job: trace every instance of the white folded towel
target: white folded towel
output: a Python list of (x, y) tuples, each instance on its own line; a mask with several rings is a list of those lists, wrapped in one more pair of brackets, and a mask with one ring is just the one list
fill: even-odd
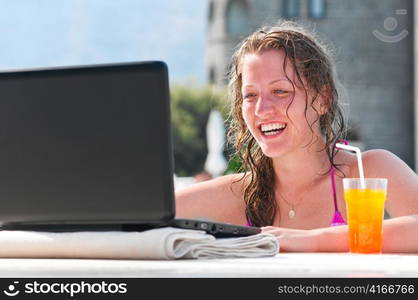
[(277, 238), (271, 234), (263, 233), (250, 236), (235, 238), (216, 238), (202, 231), (165, 227), (141, 232), (119, 232), (115, 231), (97, 232), (69, 232), (61, 233), (26, 231), (0, 231), (0, 257), (6, 258), (91, 258), (126, 259), (167, 259), (190, 258), (248, 258), (273, 256), (277, 253), (279, 248)]

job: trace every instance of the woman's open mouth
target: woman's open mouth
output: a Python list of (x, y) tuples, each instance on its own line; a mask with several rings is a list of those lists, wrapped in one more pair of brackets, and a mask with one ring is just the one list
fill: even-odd
[(285, 129), (287, 125), (284, 123), (272, 123), (268, 124), (262, 124), (260, 127), (260, 129), (264, 136), (274, 136), (280, 134)]

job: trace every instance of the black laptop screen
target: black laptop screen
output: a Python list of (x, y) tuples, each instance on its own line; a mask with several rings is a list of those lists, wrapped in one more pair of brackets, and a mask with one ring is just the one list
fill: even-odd
[(155, 222), (172, 218), (174, 214), (168, 80), (165, 64), (159, 62), (139, 63), (41, 70), (0, 73), (0, 199), (1, 203), (0, 222), (79, 222), (83, 223), (106, 222), (140, 223)]

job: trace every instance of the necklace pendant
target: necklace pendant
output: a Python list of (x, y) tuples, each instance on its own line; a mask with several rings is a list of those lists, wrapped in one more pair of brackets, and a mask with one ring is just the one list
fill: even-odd
[(288, 217), (291, 219), (295, 217), (296, 213), (294, 209), (290, 209), (288, 213)]

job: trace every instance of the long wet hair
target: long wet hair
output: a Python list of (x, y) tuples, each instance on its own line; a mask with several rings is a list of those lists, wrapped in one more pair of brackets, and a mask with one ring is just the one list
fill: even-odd
[[(229, 89), (231, 101), (228, 137), (235, 150), (235, 155), (241, 159), (243, 176), (240, 180), (244, 180), (244, 199), (246, 206), (246, 218), (254, 226), (263, 226), (272, 225), (278, 209), (274, 195), (275, 187), (275, 175), (271, 158), (264, 155), (261, 149), (247, 127), (242, 115), (242, 109), (243, 97), (241, 92), (242, 82), (242, 60), (245, 55), (251, 53), (260, 54), (264, 51), (274, 49), (284, 51), (285, 56), (283, 68), (286, 74), (286, 65), (290, 63), (295, 71), (297, 83), (305, 92), (305, 118), (309, 104), (317, 113), (319, 124), (325, 144), (325, 150), (331, 166), (338, 167), (334, 162), (335, 153), (334, 146), (337, 141), (345, 137), (346, 127), (337, 89), (340, 88), (330, 50), (313, 34), (293, 21), (281, 21), (274, 26), (261, 28), (243, 40), (233, 55), (229, 76)], [(313, 105), (320, 96), (324, 100), (327, 112), (320, 114)], [(314, 138), (313, 126), (306, 120), (311, 129)], [(295, 90), (295, 83), (288, 78), (292, 85)]]

